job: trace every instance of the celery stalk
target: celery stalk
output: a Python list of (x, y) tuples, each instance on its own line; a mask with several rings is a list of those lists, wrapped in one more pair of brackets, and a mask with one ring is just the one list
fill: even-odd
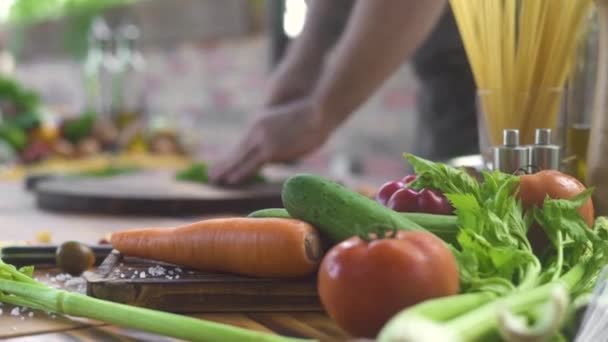
[(444, 297), (423, 302), (413, 307), (406, 309), (407, 314), (413, 314), (426, 317), (438, 322), (446, 321), (463, 314), (469, 311), (477, 308), (495, 298), (495, 294), (488, 292), (479, 292), (477, 293), (473, 293)]
[[(76, 293), (72, 293), (32, 283), (33, 280), (23, 281), (9, 280), (3, 277), (0, 281), (1, 300), (18, 304), (23, 304), (28, 307), (45, 310), (50, 312), (94, 319), (113, 324), (171, 337), (192, 341), (265, 341), (274, 342), (301, 341), (300, 339), (290, 338), (280, 336), (197, 319), (188, 317), (101, 300)], [(17, 271), (12, 271), (11, 274), (20, 278)]]
[[(445, 341), (478, 341), (496, 332), (498, 322), (497, 317), (499, 308), (504, 307), (516, 313), (523, 313), (547, 301), (551, 295), (551, 291), (557, 284), (562, 283), (570, 290), (584, 277), (585, 272), (584, 265), (577, 265), (557, 281), (551, 282), (535, 288), (518, 292), (493, 300), (484, 297), (485, 293), (467, 294), (443, 298), (420, 304), (397, 315), (383, 328), (378, 337), (378, 341), (420, 341), (424, 340)], [(456, 317), (446, 321), (442, 315)]]
[(497, 324), (496, 314), (497, 314), (498, 305), (504, 303), (505, 307), (516, 313), (522, 313), (537, 305), (547, 301), (551, 295), (551, 291), (559, 281), (563, 283), (569, 291), (584, 277), (585, 271), (584, 265), (580, 264), (573, 268), (557, 281), (548, 283), (530, 290), (514, 293), (498, 300), (485, 305), (476, 310), (470, 312), (453, 320), (446, 324), (445, 328), (454, 331), (458, 331), (459, 336), (462, 336), (464, 341), (472, 341), (484, 336), (496, 328)]

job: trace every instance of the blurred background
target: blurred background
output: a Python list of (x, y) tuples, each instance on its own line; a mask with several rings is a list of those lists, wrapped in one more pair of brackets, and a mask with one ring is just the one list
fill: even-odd
[[(0, 84), (0, 105), (3, 125), (0, 129), (0, 137), (6, 141), (3, 158), (10, 159), (10, 149), (20, 162), (35, 162), (46, 159), (48, 154), (72, 157), (119, 146), (131, 150), (164, 153), (183, 150), (211, 159), (236, 141), (257, 108), (269, 73), (281, 59), (289, 43), (301, 30), (306, 13), (305, 0), (42, 0), (0, 0), (0, 70), (4, 84)], [(403, 66), (332, 138), (322, 150), (301, 162), (317, 168), (345, 167), (382, 179), (403, 173), (406, 167), (401, 155), (404, 151), (418, 153), (416, 143), (424, 133), (416, 134), (415, 95), (416, 84), (407, 64)], [(22, 122), (24, 113), (34, 111), (40, 123), (33, 129)], [(25, 138), (12, 130), (16, 126), (25, 127)], [(90, 125), (92, 115), (102, 119), (100, 124)], [(19, 122), (13, 120), (18, 113), (21, 118)]]

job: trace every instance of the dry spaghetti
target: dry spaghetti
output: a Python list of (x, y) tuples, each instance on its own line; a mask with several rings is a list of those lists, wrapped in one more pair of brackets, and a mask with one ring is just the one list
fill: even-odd
[(556, 126), (563, 87), (572, 68), (579, 32), (593, 0), (450, 0), (479, 92), (480, 101), (491, 145), (495, 145), (501, 142), (503, 128), (518, 128), (524, 143), (531, 143), (535, 128)]

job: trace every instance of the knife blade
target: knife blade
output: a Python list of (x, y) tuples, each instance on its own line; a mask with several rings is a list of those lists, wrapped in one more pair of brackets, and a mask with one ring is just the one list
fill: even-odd
[[(44, 245), (40, 246), (13, 246), (3, 247), (1, 250), (0, 256), (4, 262), (20, 267), (30, 265), (55, 265), (56, 251), (59, 246), (51, 245)], [(96, 260), (95, 264), (98, 265), (110, 254), (113, 249), (111, 245), (92, 245), (94, 246), (89, 246), (93, 252)]]

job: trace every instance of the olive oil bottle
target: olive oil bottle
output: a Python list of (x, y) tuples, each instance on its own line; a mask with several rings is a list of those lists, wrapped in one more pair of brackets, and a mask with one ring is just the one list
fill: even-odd
[(590, 132), (591, 126), (587, 124), (573, 124), (568, 127), (566, 140), (567, 142), (566, 151), (567, 149), (567, 155), (572, 156), (571, 167), (570, 171), (575, 177), (584, 183), (586, 183), (587, 168), (587, 153), (589, 142)]
[(582, 182), (588, 185), (588, 151), (590, 139), (593, 106), (598, 69), (598, 46), (597, 42), (599, 31), (597, 23), (597, 13), (593, 10), (588, 14), (587, 24), (581, 34), (576, 53), (576, 59), (568, 83), (568, 87), (566, 95), (566, 113), (565, 154), (568, 161), (566, 171)]

